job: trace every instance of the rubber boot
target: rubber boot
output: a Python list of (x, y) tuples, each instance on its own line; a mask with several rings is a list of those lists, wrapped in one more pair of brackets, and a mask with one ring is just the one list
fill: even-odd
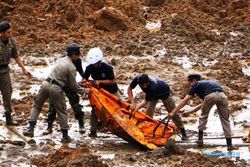
[(18, 126), (18, 123), (14, 122), (11, 116), (11, 113), (7, 112), (5, 112), (6, 121), (6, 125), (11, 126)]
[(84, 127), (84, 123), (83, 119), (78, 120), (79, 122), (79, 133), (84, 134), (86, 131)]
[(204, 143), (203, 142), (203, 131), (201, 130), (199, 130), (198, 135), (198, 141), (196, 141), (196, 142), (198, 146), (199, 147), (203, 147)]
[(31, 121), (30, 120), (28, 129), (23, 132), (23, 135), (26, 136), (30, 137), (34, 137), (34, 130), (36, 123), (37, 122)]
[(181, 141), (182, 140), (189, 140), (188, 135), (187, 137), (185, 128), (180, 128), (182, 135)]
[(97, 135), (96, 131), (91, 131), (89, 135), (88, 136), (92, 138), (96, 138), (97, 136)]
[(69, 137), (68, 134), (68, 130), (61, 130), (62, 132), (62, 138), (61, 142), (64, 143), (70, 143), (71, 141), (70, 135)]
[(46, 135), (50, 134), (54, 131), (52, 129), (53, 123), (49, 122), (48, 125), (48, 129), (47, 127), (46, 131), (45, 131), (41, 134)]
[(226, 138), (227, 148), (228, 151), (236, 150), (240, 149), (239, 148), (232, 145), (232, 138)]

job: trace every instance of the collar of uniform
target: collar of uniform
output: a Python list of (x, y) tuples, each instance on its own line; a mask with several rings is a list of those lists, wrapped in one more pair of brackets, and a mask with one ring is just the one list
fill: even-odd
[(67, 56), (66, 55), (65, 60), (71, 64), (72, 66), (72, 68), (73, 66), (76, 71), (76, 68), (73, 62), (69, 56)]
[(8, 43), (7, 41), (7, 45), (5, 45), (2, 39), (0, 39), (0, 46), (7, 46), (10, 44), (11, 40), (9, 39), (7, 39)]

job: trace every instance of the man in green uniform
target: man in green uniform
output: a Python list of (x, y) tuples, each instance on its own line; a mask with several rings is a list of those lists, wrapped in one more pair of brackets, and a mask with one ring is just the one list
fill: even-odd
[(0, 90), (2, 95), (3, 103), (5, 111), (6, 123), (8, 125), (17, 125), (17, 124), (13, 122), (11, 115), (12, 111), (11, 103), (12, 89), (9, 68), (9, 64), (12, 57), (16, 62), (22, 69), (25, 75), (31, 78), (31, 74), (25, 68), (18, 54), (16, 43), (14, 39), (12, 37), (12, 33), (11, 26), (9, 22), (3, 22), (1, 23), (0, 24)]

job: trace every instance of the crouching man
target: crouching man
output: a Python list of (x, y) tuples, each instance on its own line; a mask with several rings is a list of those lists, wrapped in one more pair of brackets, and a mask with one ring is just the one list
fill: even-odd
[[(177, 112), (185, 106), (192, 97), (196, 94), (203, 100), (202, 104), (199, 105), (195, 107), (191, 112), (195, 112), (201, 109), (201, 114), (199, 119), (199, 123), (198, 130), (199, 128), (197, 145), (201, 147), (203, 146), (203, 131), (205, 130), (210, 110), (215, 104), (217, 107), (219, 116), (223, 129), (226, 139), (227, 146), (229, 151), (234, 150), (239, 148), (233, 146), (232, 144), (231, 131), (230, 123), (228, 109), (228, 99), (224, 92), (222, 88), (217, 82), (210, 80), (201, 80), (201, 76), (198, 74), (192, 74), (188, 76), (188, 83), (191, 87), (188, 93), (185, 98), (181, 101), (171, 113), (169, 113), (169, 117), (173, 118)], [(189, 114), (191, 113), (190, 111)]]
[[(128, 96), (131, 103), (131, 109), (135, 111), (137, 111), (147, 105), (146, 112), (147, 116), (153, 117), (156, 105), (159, 99), (162, 101), (167, 111), (170, 112), (175, 108), (175, 103), (173, 99), (171, 91), (169, 85), (164, 81), (163, 80), (151, 77), (146, 74), (142, 74), (135, 77), (130, 84), (127, 90)], [(133, 96), (133, 92), (132, 89), (134, 89), (138, 84), (143, 91), (146, 95), (144, 100), (137, 106), (136, 105), (135, 100)], [(180, 130), (182, 134), (182, 140), (188, 140), (186, 133), (181, 117), (177, 114), (173, 117), (173, 121)]]
[(37, 120), (37, 119), (45, 101), (50, 97), (52, 100), (56, 111), (58, 115), (58, 120), (61, 128), (62, 134), (62, 142), (66, 143), (71, 141), (71, 139), (68, 135), (68, 128), (69, 130), (68, 121), (68, 114), (66, 111), (66, 104), (64, 90), (65, 87), (68, 87), (75, 92), (82, 94), (85, 94), (89, 91), (86, 89), (84, 89), (79, 86), (76, 81), (76, 66), (72, 63), (79, 59), (80, 54), (80, 50), (79, 46), (75, 44), (70, 44), (72, 45), (67, 46), (67, 56), (62, 58), (58, 59), (53, 68), (47, 79), (42, 84), (38, 94), (35, 98), (29, 122), (28, 130), (27, 130), (22, 133), (26, 136), (33, 137), (34, 135), (34, 130)]

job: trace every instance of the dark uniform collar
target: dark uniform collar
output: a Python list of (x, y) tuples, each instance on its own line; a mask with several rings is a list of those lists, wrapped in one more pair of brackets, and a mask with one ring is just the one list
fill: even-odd
[(6, 46), (6, 45), (10, 43), (10, 39), (5, 40), (1, 39), (0, 40), (1, 44)]

